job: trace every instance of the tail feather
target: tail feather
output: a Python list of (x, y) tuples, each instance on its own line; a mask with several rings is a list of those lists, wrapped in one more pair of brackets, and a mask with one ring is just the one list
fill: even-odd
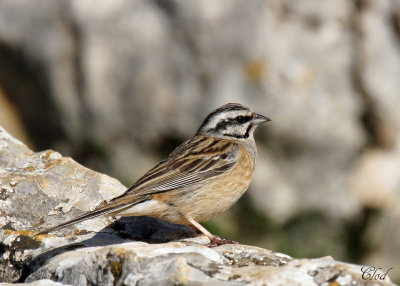
[(100, 216), (120, 211), (124, 209), (127, 209), (135, 205), (145, 201), (148, 200), (145, 198), (139, 198), (135, 200), (128, 204), (120, 204), (115, 202), (110, 205), (106, 205), (97, 209), (85, 213), (77, 217), (53, 227), (48, 228), (38, 233), (37, 235), (41, 235), (46, 234), (55, 230), (61, 229), (68, 226), (87, 220)]

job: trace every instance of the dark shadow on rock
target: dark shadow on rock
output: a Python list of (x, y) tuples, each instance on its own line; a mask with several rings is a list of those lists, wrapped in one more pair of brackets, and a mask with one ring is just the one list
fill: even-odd
[(144, 216), (139, 217), (121, 218), (106, 228), (115, 230), (122, 238), (131, 239), (139, 241), (143, 241), (149, 243), (163, 243), (187, 237), (192, 237), (196, 235), (196, 232), (192, 229), (186, 226), (182, 225), (169, 223), (162, 220)]
[(137, 217), (130, 217), (122, 218), (104, 228), (89, 239), (78, 242), (73, 242), (70, 244), (66, 244), (60, 247), (52, 249), (42, 253), (30, 261), (24, 268), (21, 276), (18, 282), (24, 282), (28, 276), (36, 271), (45, 264), (50, 259), (60, 254), (81, 248), (88, 247), (104, 246), (130, 242), (133, 241), (140, 241), (148, 243), (163, 243), (185, 238), (193, 237), (198, 235), (195, 231), (187, 226), (169, 223), (165, 221), (145, 216), (141, 216)]

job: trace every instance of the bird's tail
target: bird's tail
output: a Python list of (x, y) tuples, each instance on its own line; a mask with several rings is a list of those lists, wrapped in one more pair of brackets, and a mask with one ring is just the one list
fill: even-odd
[(48, 228), (39, 232), (39, 233), (35, 235), (42, 235), (74, 224), (90, 219), (100, 216), (112, 213), (116, 213), (123, 210), (131, 207), (142, 202), (146, 201), (148, 199), (142, 197), (132, 201), (127, 204), (122, 204), (117, 201), (113, 202), (102, 207), (100, 207), (92, 211), (87, 212), (77, 217), (53, 227)]

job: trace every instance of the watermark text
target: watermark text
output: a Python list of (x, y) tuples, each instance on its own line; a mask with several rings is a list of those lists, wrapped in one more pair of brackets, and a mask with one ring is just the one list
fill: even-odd
[[(389, 271), (393, 269), (394, 268), (389, 268), (386, 272), (381, 268), (376, 267), (372, 266), (363, 266), (365, 267), (361, 267), (362, 277), (362, 279), (367, 280), (384, 280), (389, 272)], [(379, 274), (378, 272), (379, 270)]]

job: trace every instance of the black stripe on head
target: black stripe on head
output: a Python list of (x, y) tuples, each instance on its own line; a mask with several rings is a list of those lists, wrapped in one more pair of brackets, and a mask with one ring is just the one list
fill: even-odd
[(246, 123), (252, 120), (253, 116), (248, 116), (250, 115), (244, 116), (240, 115), (236, 117), (235, 120), (237, 123), (242, 124)]
[(225, 119), (217, 123), (217, 125), (212, 129), (209, 131), (213, 131), (217, 132), (223, 130), (224, 130), (228, 127), (226, 126), (235, 125), (236, 123), (235, 119), (231, 118), (227, 118), (229, 119)]
[(209, 114), (202, 123), (201, 126), (197, 132), (201, 131), (204, 126), (208, 125), (211, 120), (216, 114), (221, 113), (228, 111), (238, 111), (242, 110), (247, 112), (251, 110), (250, 109), (240, 104), (236, 103), (228, 103), (216, 109)]
[(240, 110), (244, 110), (248, 111), (250, 109), (238, 103), (228, 103), (218, 108), (211, 113), (214, 113), (226, 110), (233, 110), (235, 111)]
[(246, 116), (240, 115), (233, 118), (231, 118), (225, 119), (220, 122), (212, 129), (209, 131), (219, 132), (228, 129), (227, 127), (229, 126), (240, 125), (244, 124), (252, 120), (252, 116)]
[(230, 118), (226, 119), (223, 120), (216, 125), (215, 128), (214, 128), (210, 130), (215, 131), (217, 132), (228, 128), (225, 127), (232, 125), (244, 124), (252, 120), (252, 116), (247, 116), (239, 115), (234, 118)]

